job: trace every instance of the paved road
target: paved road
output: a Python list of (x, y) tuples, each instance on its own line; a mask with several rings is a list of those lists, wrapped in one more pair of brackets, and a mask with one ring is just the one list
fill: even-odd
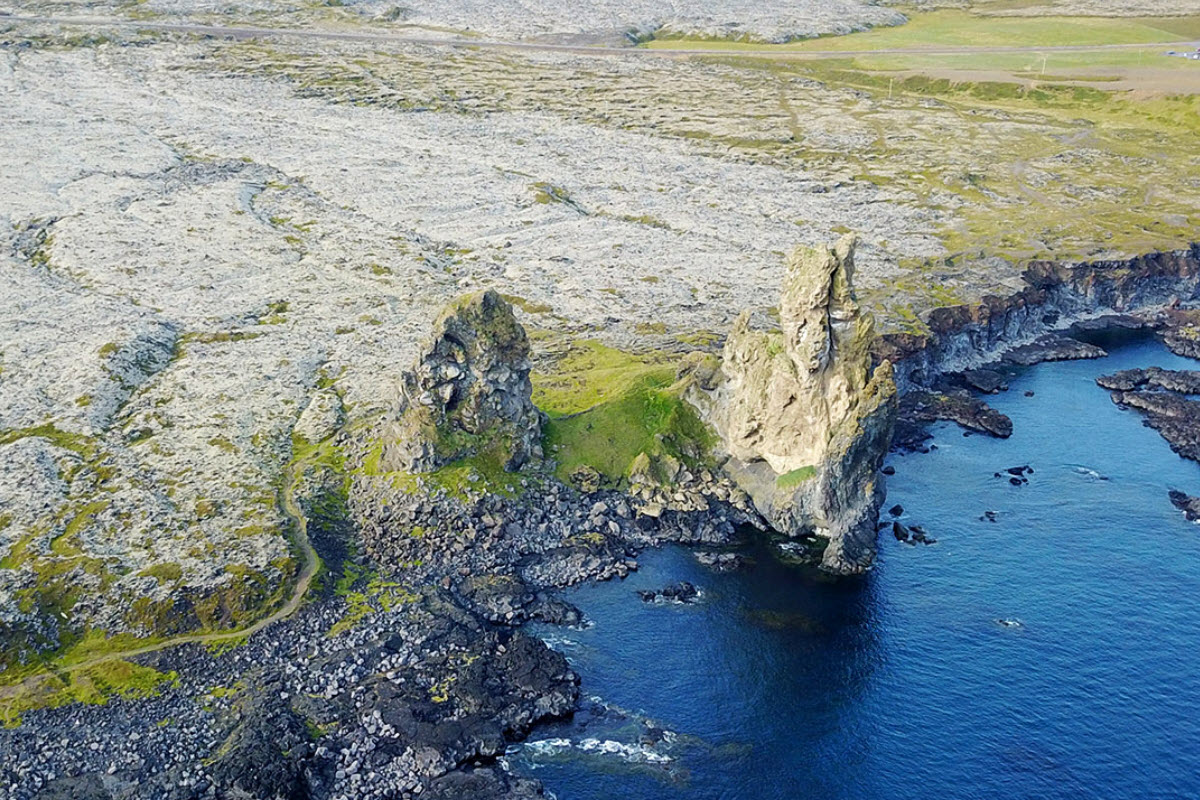
[(414, 45), (469, 49), (475, 48), (559, 52), (593, 55), (611, 55), (645, 57), (673, 57), (702, 55), (745, 56), (792, 59), (797, 58), (842, 58), (850, 56), (899, 54), (950, 55), (1008, 53), (1084, 52), (1151, 48), (1176, 49), (1198, 46), (1200, 42), (1185, 41), (1153, 43), (1034, 47), (1016, 46), (957, 46), (875, 49), (806, 51), (798, 50), (651, 49), (647, 48), (591, 46), (465, 38), (442, 38), (385, 33), (344, 32), (314, 29), (205, 25), (87, 17), (7, 16), (0, 20), (94, 27), (122, 27), (143, 30), (154, 30), (242, 40), (273, 37), (293, 37), (381, 44)]

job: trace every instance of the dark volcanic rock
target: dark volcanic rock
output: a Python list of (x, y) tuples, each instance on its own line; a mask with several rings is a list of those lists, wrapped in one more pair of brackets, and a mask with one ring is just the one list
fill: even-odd
[(515, 575), (490, 575), (469, 576), (459, 582), (457, 589), (469, 608), (482, 618), (494, 623), (517, 624), (533, 619), (555, 624), (573, 625), (582, 622), (582, 616), (578, 609), (562, 600), (533, 592)]
[(413, 744), (427, 751), (418, 770), (433, 778), (478, 759), (492, 760), (502, 754), (509, 739), (523, 737), (535, 723), (569, 714), (578, 698), (578, 677), (571, 671), (564, 657), (536, 638), (523, 633), (485, 629), (465, 618), (457, 622), (433, 618), (431, 635), (440, 645), (419, 665), (417, 678), (401, 683), (377, 678), (357, 715), (365, 713), (378, 719), (375, 735), (384, 752), (402, 752)]
[(422, 795), (429, 800), (475, 800), (479, 798), (495, 798), (499, 800), (533, 800), (546, 797), (539, 782), (528, 779), (519, 778), (497, 769), (488, 768), (484, 769), (466, 769), (449, 773), (431, 782), (430, 791)]
[(1183, 394), (1200, 394), (1200, 371), (1184, 370), (1168, 370), (1156, 367), (1152, 367), (1145, 369), (1136, 369), (1124, 370), (1097, 378), (1096, 382), (1102, 387), (1110, 390), (1126, 392), (1145, 387), (1162, 389)]
[(243, 795), (264, 800), (307, 800), (311, 795), (304, 773), (303, 758), (310, 754), (309, 737), (304, 722), (281, 697), (280, 686), (260, 686), (246, 693), (234, 712), (235, 722), (212, 767), (213, 781), (231, 796)]
[(928, 436), (924, 426), (934, 421), (943, 420), (954, 421), (965, 428), (1000, 438), (1006, 438), (1012, 435), (1012, 423), (1009, 418), (992, 408), (985, 402), (963, 391), (944, 394), (925, 392), (910, 392), (902, 398), (893, 446), (903, 449), (916, 449)]
[(639, 596), (645, 603), (662, 603), (666, 602), (683, 603), (694, 602), (699, 596), (699, 590), (692, 583), (685, 581), (680, 581), (658, 590), (642, 591), (637, 592)]
[(1046, 334), (1032, 343), (1020, 346), (1007, 351), (1001, 358), (1004, 362), (1020, 366), (1029, 366), (1045, 362), (1069, 360), (1102, 358), (1108, 354), (1100, 347), (1056, 334)]
[(89, 774), (79, 777), (69, 777), (65, 776), (48, 782), (36, 796), (36, 800), (111, 800), (112, 796), (105, 788), (103, 782), (98, 775)]
[(1169, 496), (1170, 502), (1178, 509), (1183, 512), (1187, 520), (1194, 522), (1200, 520), (1200, 497), (1190, 496), (1182, 492), (1175, 490), (1169, 490)]
[(985, 393), (992, 394), (1008, 390), (1008, 384), (1000, 373), (990, 369), (976, 369), (963, 371), (961, 377), (964, 383), (970, 388)]
[(1159, 391), (1114, 391), (1112, 395), (1113, 402), (1144, 412), (1146, 424), (1158, 431), (1167, 441), (1173, 451), (1183, 457), (1200, 462), (1200, 402), (1187, 399), (1177, 394)]

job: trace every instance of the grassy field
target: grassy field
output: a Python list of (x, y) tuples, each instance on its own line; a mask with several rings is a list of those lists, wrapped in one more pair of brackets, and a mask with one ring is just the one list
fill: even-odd
[(772, 44), (714, 39), (668, 38), (649, 41), (643, 46), (655, 49), (704, 49), (788, 53), (977, 47), (1079, 47), (1165, 43), (1200, 39), (1200, 16), (1155, 18), (1054, 17), (1005, 17), (987, 16), (956, 10), (943, 10), (913, 16), (907, 24), (892, 28), (879, 28), (846, 36), (824, 37), (781, 44)]

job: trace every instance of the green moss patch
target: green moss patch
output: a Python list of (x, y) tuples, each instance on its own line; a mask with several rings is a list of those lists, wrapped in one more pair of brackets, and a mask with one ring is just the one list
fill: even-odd
[(674, 384), (679, 354), (658, 352), (635, 354), (611, 348), (593, 339), (571, 343), (550, 369), (533, 373), (533, 401), (550, 417), (544, 432), (546, 453), (556, 461), (556, 478), (566, 482), (579, 467), (592, 467), (610, 483), (617, 486), (627, 481), (633, 461), (643, 452), (653, 459), (666, 454), (693, 468), (706, 463), (716, 436), (681, 397), (682, 387)]
[(643, 355), (636, 355), (609, 347), (596, 340), (573, 342), (551, 369), (531, 375), (534, 387), (532, 401), (552, 418), (578, 413), (618, 398), (636, 385), (648, 379), (661, 385), (671, 383), (678, 360), (677, 354), (658, 353)]
[(30, 688), (21, 688), (9, 695), (0, 697), (0, 724), (9, 729), (20, 725), (22, 714), (33, 709), (58, 707), (72, 703), (103, 705), (113, 698), (133, 699), (153, 696), (159, 693), (164, 685), (176, 683), (179, 677), (174, 671), (165, 673), (125, 661), (113, 660), (63, 674), (50, 675)]
[(415, 602), (421, 598), (399, 583), (383, 579), (377, 574), (356, 565), (348, 564), (336, 584), (335, 593), (346, 600), (347, 608), (344, 614), (327, 632), (327, 636), (334, 637), (352, 629), (372, 614), (392, 611), (405, 604)]
[(99, 449), (97, 442), (93, 437), (61, 430), (52, 423), (39, 426), (20, 429), (12, 429), (0, 432), (0, 445), (6, 445), (24, 438), (35, 437), (45, 439), (53, 445), (76, 453), (86, 460), (92, 460), (97, 456)]
[(776, 480), (776, 487), (785, 490), (794, 488), (816, 476), (816, 470), (815, 466), (807, 465), (780, 475)]

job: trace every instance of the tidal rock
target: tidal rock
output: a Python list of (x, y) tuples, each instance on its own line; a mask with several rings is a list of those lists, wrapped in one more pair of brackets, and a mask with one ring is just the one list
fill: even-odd
[(1045, 362), (1067, 360), (1092, 359), (1104, 357), (1108, 354), (1100, 347), (1056, 334), (1046, 334), (1032, 343), (1016, 347), (1006, 352), (1002, 358), (1004, 362), (1021, 366), (1029, 366)]
[(1169, 493), (1170, 502), (1178, 509), (1184, 513), (1186, 520), (1194, 522), (1200, 520), (1200, 497), (1190, 496), (1177, 490), (1171, 489)]
[(975, 369), (962, 371), (961, 378), (968, 387), (987, 394), (992, 394), (1007, 390), (1008, 385), (1001, 373), (988, 369)]
[(1177, 455), (1200, 462), (1200, 402), (1188, 399), (1178, 394), (1164, 391), (1113, 391), (1112, 398), (1115, 403), (1139, 410), (1145, 414), (1145, 423), (1159, 432)]
[(541, 456), (542, 416), (531, 400), (530, 351), (527, 335), (509, 305), (498, 293), (490, 290), (458, 298), (436, 319), (432, 336), (427, 340), (413, 369), (402, 380), (403, 403), (400, 417), (384, 446), (382, 463), (388, 471), (429, 472), (458, 459), (484, 451), (512, 471)]
[(1185, 394), (1200, 394), (1200, 371), (1186, 370), (1169, 370), (1155, 367), (1144, 369), (1133, 369), (1119, 371), (1110, 375), (1101, 376), (1096, 379), (1097, 384), (1106, 389), (1125, 392), (1143, 388), (1155, 388)]
[(663, 603), (670, 602), (682, 604), (694, 602), (699, 598), (700, 592), (694, 585), (686, 581), (680, 581), (658, 590), (643, 590), (638, 592), (639, 597), (646, 603)]
[(1195, 498), (1189, 494), (1185, 494), (1177, 489), (1171, 489), (1168, 495), (1171, 500), (1171, 505), (1182, 511), (1188, 522), (1193, 522), (1200, 521), (1200, 498)]
[(1000, 438), (1009, 438), (1013, 430), (1011, 419), (964, 390), (944, 394), (931, 392), (913, 391), (906, 393), (900, 403), (894, 443), (900, 449), (914, 449), (929, 436), (925, 429), (929, 423), (941, 420), (952, 421), (969, 430)]
[(780, 330), (761, 330), (752, 326), (750, 313), (740, 315), (727, 339), (719, 372), (696, 375), (686, 395), (718, 432), (729, 457), (724, 469), (751, 498), (756, 508), (775, 529), (793, 538), (814, 533), (829, 540), (820, 565), (829, 572), (848, 574), (864, 571), (875, 556), (875, 524), (884, 492), (879, 470), (889, 445), (896, 414), (896, 390), (890, 363), (884, 360), (872, 373), (870, 348), (874, 335), (872, 316), (860, 311), (852, 289), (854, 238), (845, 237), (833, 248), (797, 249), (788, 261), (780, 307)]

